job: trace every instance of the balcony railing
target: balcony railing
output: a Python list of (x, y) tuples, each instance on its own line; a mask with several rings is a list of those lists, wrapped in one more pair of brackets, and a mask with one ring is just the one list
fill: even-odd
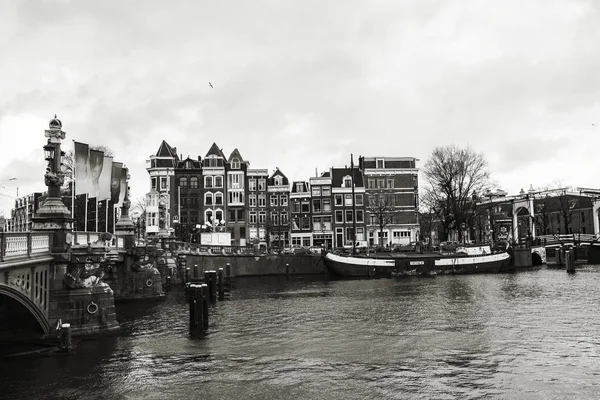
[(26, 232), (15, 232), (13, 233), (0, 233), (0, 262), (22, 257), (31, 257), (37, 255), (50, 253), (51, 249), (50, 233)]

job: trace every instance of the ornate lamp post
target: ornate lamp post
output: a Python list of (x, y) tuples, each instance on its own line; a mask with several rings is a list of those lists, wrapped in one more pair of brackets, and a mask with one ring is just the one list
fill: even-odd
[(45, 137), (48, 138), (47, 143), (43, 148), (45, 159), (48, 163), (44, 177), (48, 195), (42, 206), (38, 209), (35, 215), (32, 219), (34, 231), (47, 231), (52, 232), (52, 251), (55, 253), (62, 253), (66, 252), (70, 234), (72, 230), (72, 222), (71, 213), (62, 201), (61, 194), (61, 188), (64, 182), (64, 175), (62, 171), (62, 158), (65, 154), (61, 150), (61, 140), (65, 139), (66, 134), (62, 129), (62, 122), (55, 116), (49, 123), (49, 129), (45, 130)]

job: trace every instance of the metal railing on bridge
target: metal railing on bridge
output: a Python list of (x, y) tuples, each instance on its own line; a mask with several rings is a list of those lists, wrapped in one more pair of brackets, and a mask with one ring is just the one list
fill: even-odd
[(537, 236), (536, 239), (540, 241), (544, 245), (548, 246), (559, 245), (575, 245), (573, 244), (589, 245), (593, 243), (599, 243), (600, 235), (596, 234), (584, 234), (574, 233), (572, 234), (565, 234), (545, 235)]
[(233, 255), (256, 254), (256, 249), (253, 245), (245, 246), (232, 246), (210, 245), (204, 245), (200, 244), (174, 241), (168, 245), (171, 251), (188, 251), (196, 253), (207, 253), (217, 255), (222, 254), (229, 255)]
[(51, 236), (49, 233), (41, 232), (7, 232), (3, 233), (0, 233), (0, 262), (8, 261), (17, 258), (30, 257), (40, 255), (49, 254), (51, 250)]

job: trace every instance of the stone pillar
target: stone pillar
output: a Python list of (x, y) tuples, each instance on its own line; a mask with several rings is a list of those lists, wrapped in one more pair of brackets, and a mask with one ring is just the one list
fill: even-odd
[(121, 209), (121, 216), (117, 222), (115, 226), (115, 234), (123, 238), (123, 245), (125, 249), (130, 249), (134, 247), (135, 237), (135, 227), (129, 216), (130, 201), (129, 198), (129, 189), (128, 182), (130, 178), (128, 171), (128, 169), (124, 166), (126, 172), (127, 182), (126, 186), (126, 190), (123, 202)]
[(518, 217), (517, 212), (518, 210), (515, 204), (513, 202), (512, 210), (513, 214), (512, 223), (512, 227), (513, 243), (518, 243)]
[(594, 230), (594, 234), (597, 235), (600, 233), (600, 227), (598, 213), (600, 209), (600, 199), (594, 199), (593, 202), (592, 214)]
[(52, 252), (58, 254), (62, 254), (66, 253), (70, 243), (72, 232), (72, 226), (73, 220), (70, 212), (62, 201), (61, 194), (61, 188), (64, 182), (64, 175), (62, 171), (62, 161), (61, 140), (65, 138), (66, 134), (62, 129), (62, 123), (56, 117), (49, 122), (49, 129), (45, 130), (45, 135), (48, 139), (47, 143), (44, 147), (45, 158), (48, 163), (44, 177), (48, 193), (47, 197), (32, 219), (32, 230), (37, 231), (45, 231), (51, 233), (52, 245)]
[(536, 229), (535, 218), (534, 203), (534, 199), (535, 198), (531, 197), (529, 199), (528, 206), (530, 217), (530, 227), (532, 238), (533, 239), (537, 238), (536, 237)]

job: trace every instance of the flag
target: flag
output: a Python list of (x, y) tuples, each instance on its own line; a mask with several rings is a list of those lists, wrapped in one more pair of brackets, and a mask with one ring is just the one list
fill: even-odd
[(91, 177), (89, 169), (89, 146), (86, 144), (74, 142), (74, 165), (75, 193), (77, 195), (86, 194), (90, 193), (91, 185)]
[(121, 183), (119, 199), (118, 206), (122, 206), (125, 196), (127, 189), (127, 176), (128, 170), (124, 165), (121, 170)]
[(119, 162), (112, 162), (111, 186), (111, 200), (113, 205), (117, 205), (119, 202), (121, 188), (121, 184), (122, 170), (123, 164)]
[(89, 154), (89, 168), (91, 180), (90, 197), (97, 197), (100, 192), (100, 178), (104, 164), (104, 153), (100, 151), (90, 149)]
[(103, 156), (103, 166), (100, 177), (99, 182), (99, 188), (98, 197), (100, 201), (111, 198), (111, 179), (112, 169), (113, 157)]

